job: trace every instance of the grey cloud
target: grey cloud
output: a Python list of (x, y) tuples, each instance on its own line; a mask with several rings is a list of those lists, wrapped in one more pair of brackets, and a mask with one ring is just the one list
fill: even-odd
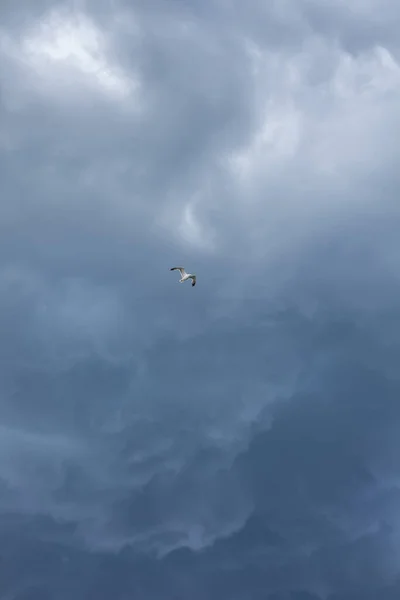
[[(27, 3), (1, 5), (1, 102), (0, 163), (2, 184), (0, 254), (0, 492), (0, 597), (14, 600), (88, 598), (320, 600), (391, 600), (399, 594), (398, 545), (398, 299), (397, 141), (399, 88), (394, 3), (340, 4), (303, 2), (275, 4), (148, 2)], [(180, 261), (199, 274), (196, 289), (180, 285), (167, 268)], [(52, 27), (37, 29), (45, 18)]]
[[(52, 411), (56, 424), (63, 407), (63, 430), (68, 427), (65, 408), (76, 411), (70, 418), (72, 430), (86, 432), (97, 465), (97, 482), (90, 479), (96, 470), (91, 462), (83, 479), (79, 476), (82, 458), (71, 473), (65, 472), (65, 484), (56, 495), (56, 507), (69, 500), (84, 514), (84, 505), (95, 515), (94, 530), (77, 516), (87, 540), (94, 544), (102, 522), (105, 529), (97, 542), (101, 547), (108, 538), (118, 545), (130, 537), (136, 551), (154, 545), (154, 534), (163, 548), (183, 541), (179, 534), (180, 526), (186, 528), (187, 541), (196, 548), (196, 537), (204, 526), (223, 539), (199, 554), (191, 554), (189, 564), (182, 563), (181, 554), (171, 554), (165, 567), (171, 589), (184, 589), (177, 574), (184, 564), (189, 581), (196, 582), (199, 571), (211, 574), (218, 564), (228, 564), (232, 577), (224, 578), (223, 593), (236, 598), (252, 590), (250, 573), (239, 580), (234, 575), (256, 559), (258, 584), (264, 590), (302, 588), (335, 590), (339, 580), (344, 591), (357, 586), (364, 567), (351, 568), (351, 560), (362, 561), (360, 552), (377, 565), (367, 585), (376, 587), (397, 569), (385, 558), (377, 564), (377, 559), (391, 553), (390, 533), (379, 524), (396, 518), (397, 495), (394, 488), (379, 488), (381, 462), (387, 465), (393, 450), (388, 443), (388, 423), (397, 423), (397, 387), (383, 376), (354, 365), (370, 349), (356, 327), (346, 322), (333, 327), (325, 317), (320, 322), (287, 315), (275, 329), (278, 338), (286, 335), (286, 347), (302, 333), (303, 344), (297, 348), (303, 364), (297, 393), (263, 411), (270, 381), (287, 376), (275, 352), (275, 366), (263, 332), (242, 328), (231, 340), (219, 341), (223, 355), (214, 343), (207, 367), (208, 381), (212, 381), (213, 362), (225, 387), (235, 371), (235, 353), (240, 362), (241, 392), (249, 390), (243, 406), (232, 390), (226, 400), (226, 413), (221, 405), (221, 392), (210, 387), (201, 398), (183, 390), (180, 399), (162, 346), (149, 362), (151, 368), (141, 386), (141, 395), (135, 394), (113, 426), (113, 415), (122, 395), (110, 374), (98, 373), (106, 378), (97, 391), (88, 366), (57, 380), (50, 399), (55, 402), (59, 395), (69, 398)], [(195, 348), (189, 352), (181, 345), (167, 343), (171, 364), (186, 369), (189, 377), (196, 377)], [(265, 389), (261, 405), (246, 429), (242, 419), (243, 409), (261, 401), (251, 395), (253, 379), (264, 381)], [(329, 359), (328, 368), (318, 367), (321, 352)], [(72, 393), (85, 389), (85, 394), (71, 405)], [(126, 579), (126, 585), (136, 585), (146, 575)], [(236, 515), (235, 506), (243, 493), (247, 499)], [(215, 593), (210, 581), (198, 594)], [(331, 358), (343, 349), (342, 366)], [(210, 347), (209, 334), (195, 345)], [(369, 342), (374, 352), (381, 350), (377, 338)], [(178, 520), (170, 533), (167, 524), (172, 515)], [(228, 517), (236, 532), (225, 529), (224, 520)], [(248, 439), (255, 436), (247, 449), (240, 441)], [(222, 438), (210, 435), (211, 431), (219, 428)], [(337, 558), (349, 555), (341, 568)], [(39, 395), (35, 390), (32, 381), (26, 390)], [(389, 454), (381, 453), (384, 440)], [(154, 598), (166, 592), (153, 591)], [(204, 443), (210, 450), (200, 452)], [(32, 424), (32, 415), (24, 414)], [(140, 532), (147, 532), (147, 542)]]

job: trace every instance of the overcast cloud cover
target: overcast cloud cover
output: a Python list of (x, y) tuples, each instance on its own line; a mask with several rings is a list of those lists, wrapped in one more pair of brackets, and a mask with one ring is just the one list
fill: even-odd
[[(2, 1), (0, 15), (0, 599), (5, 600), (392, 600), (400, 598), (400, 213), (400, 4), (394, 0), (162, 0)], [(198, 275), (197, 287), (177, 285), (177, 276), (167, 269), (181, 263)]]

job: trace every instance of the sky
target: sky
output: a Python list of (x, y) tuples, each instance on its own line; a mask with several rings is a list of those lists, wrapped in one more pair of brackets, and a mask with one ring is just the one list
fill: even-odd
[[(400, 74), (399, 3), (394, 0), (134, 0), (2, 1), (0, 9), (0, 535), (0, 600), (394, 600), (400, 598), (400, 204)], [(178, 285), (177, 264), (197, 274), (197, 286)]]

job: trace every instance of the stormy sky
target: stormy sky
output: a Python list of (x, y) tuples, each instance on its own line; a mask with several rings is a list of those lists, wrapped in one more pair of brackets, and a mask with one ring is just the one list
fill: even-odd
[[(117, 0), (57, 1), (3, 0), (0, 13), (0, 600), (397, 600), (400, 596), (400, 37), (400, 4), (394, 0)], [(197, 274), (197, 287), (177, 284), (176, 264)]]

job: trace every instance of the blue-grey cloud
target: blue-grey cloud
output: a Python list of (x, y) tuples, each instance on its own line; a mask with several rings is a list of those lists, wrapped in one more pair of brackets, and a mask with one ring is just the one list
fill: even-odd
[[(398, 189), (400, 65), (395, 2), (348, 2), (226, 3), (70, 2), (4, 3), (0, 9), (1, 96), (0, 163), (2, 190), (0, 209), (0, 448), (0, 598), (10, 600), (143, 598), (147, 599), (390, 600), (399, 597), (399, 360)], [(168, 267), (181, 262), (199, 275), (197, 287), (180, 286)]]

